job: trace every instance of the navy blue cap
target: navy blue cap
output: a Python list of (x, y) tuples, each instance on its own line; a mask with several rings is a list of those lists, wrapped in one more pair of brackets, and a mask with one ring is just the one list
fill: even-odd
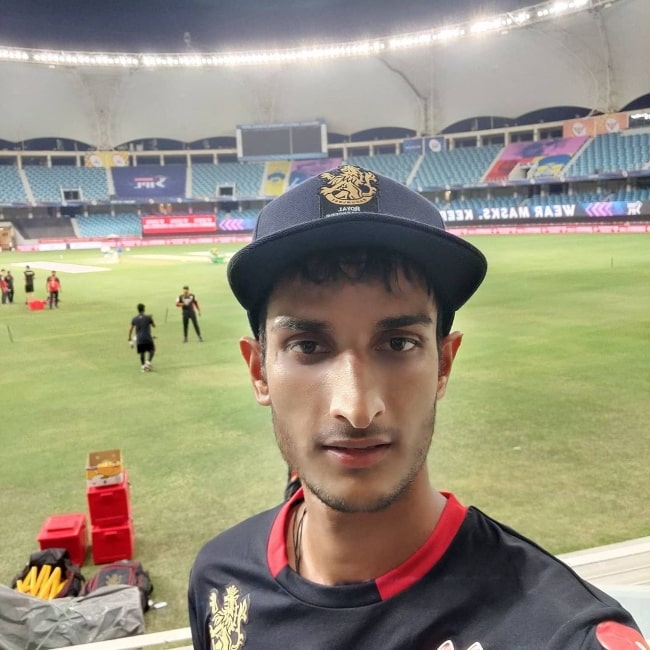
[(443, 313), (443, 330), (446, 335), (450, 330), (455, 311), (463, 305), (481, 284), (487, 269), (486, 259), (478, 249), (464, 240), (446, 231), (440, 213), (427, 199), (391, 178), (351, 165), (346, 164), (300, 183), (266, 205), (259, 214), (252, 242), (233, 255), (228, 266), (228, 279), (234, 295), (247, 311), (253, 332), (257, 335), (257, 312), (270, 291), (277, 277), (285, 267), (312, 253), (345, 247), (367, 247), (393, 250), (415, 261), (423, 270), (433, 287), (438, 307)]

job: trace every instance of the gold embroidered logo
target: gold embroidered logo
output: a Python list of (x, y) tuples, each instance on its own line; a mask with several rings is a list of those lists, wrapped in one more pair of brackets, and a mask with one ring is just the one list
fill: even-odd
[(369, 203), (377, 193), (377, 178), (373, 172), (351, 165), (342, 165), (334, 173), (325, 172), (320, 175), (321, 179), (327, 183), (320, 188), (320, 194), (330, 203), (341, 206), (357, 206)]
[(216, 589), (211, 591), (209, 603), (211, 615), (209, 630), (212, 650), (240, 650), (244, 645), (246, 637), (243, 627), (248, 621), (248, 615), (250, 596), (240, 594), (239, 589), (234, 585), (228, 585), (220, 603), (219, 593)]
[[(454, 650), (454, 645), (451, 640), (447, 640), (440, 646), (439, 646), (438, 650)], [(479, 642), (475, 642), (470, 645), (466, 650), (483, 650), (483, 645)]]
[[(454, 645), (453, 641), (445, 641), (437, 650), (454, 650)], [(471, 645), (467, 650), (483, 650), (483, 646), (477, 641)]]
[(107, 586), (118, 585), (124, 584), (123, 583), (122, 575), (118, 572), (112, 573), (106, 576), (103, 583)]

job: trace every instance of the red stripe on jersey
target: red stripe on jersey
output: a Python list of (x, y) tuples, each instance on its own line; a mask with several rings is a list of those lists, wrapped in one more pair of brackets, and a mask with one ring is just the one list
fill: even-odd
[(603, 648), (607, 650), (650, 650), (650, 647), (639, 632), (633, 628), (621, 624), (613, 621), (606, 621), (598, 624), (596, 631), (596, 635), (597, 639)]
[(288, 565), (288, 557), (286, 543), (288, 528), (294, 506), (304, 500), (302, 487), (282, 507), (273, 523), (270, 533), (267, 549), (267, 561), (270, 572), (275, 577), (279, 574), (282, 569)]
[[(466, 516), (467, 508), (458, 501), (453, 494), (443, 493), (447, 501), (439, 520), (426, 542), (407, 560), (397, 568), (376, 579), (375, 583), (381, 598), (386, 600), (414, 584), (424, 576), (446, 552)], [(302, 487), (283, 505), (272, 525), (267, 548), (267, 561), (270, 572), (275, 578), (289, 564), (286, 543), (288, 529), (294, 507), (304, 499)]]
[(447, 550), (466, 516), (467, 508), (458, 502), (453, 494), (443, 493), (448, 499), (441, 516), (429, 538), (413, 555), (402, 564), (393, 570), (376, 579), (376, 584), (381, 597), (384, 600), (389, 598), (408, 588), (417, 582), (434, 566)]

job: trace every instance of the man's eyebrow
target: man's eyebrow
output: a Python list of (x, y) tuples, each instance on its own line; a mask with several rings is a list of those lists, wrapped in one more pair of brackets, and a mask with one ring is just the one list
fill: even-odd
[(416, 325), (428, 325), (433, 324), (433, 320), (427, 313), (422, 313), (420, 314), (409, 314), (386, 318), (379, 321), (376, 326), (376, 330), (385, 330), (396, 329)]
[(272, 331), (281, 330), (304, 331), (314, 333), (323, 333), (329, 329), (328, 325), (323, 321), (300, 318), (288, 316), (279, 316), (274, 319), (271, 328)]

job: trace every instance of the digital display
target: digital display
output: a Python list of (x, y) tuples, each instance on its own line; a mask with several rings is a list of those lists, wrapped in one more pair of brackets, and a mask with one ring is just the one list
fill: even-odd
[(244, 125), (237, 126), (237, 151), (239, 160), (301, 159), (327, 157), (327, 135), (325, 122), (319, 121), (288, 124)]

